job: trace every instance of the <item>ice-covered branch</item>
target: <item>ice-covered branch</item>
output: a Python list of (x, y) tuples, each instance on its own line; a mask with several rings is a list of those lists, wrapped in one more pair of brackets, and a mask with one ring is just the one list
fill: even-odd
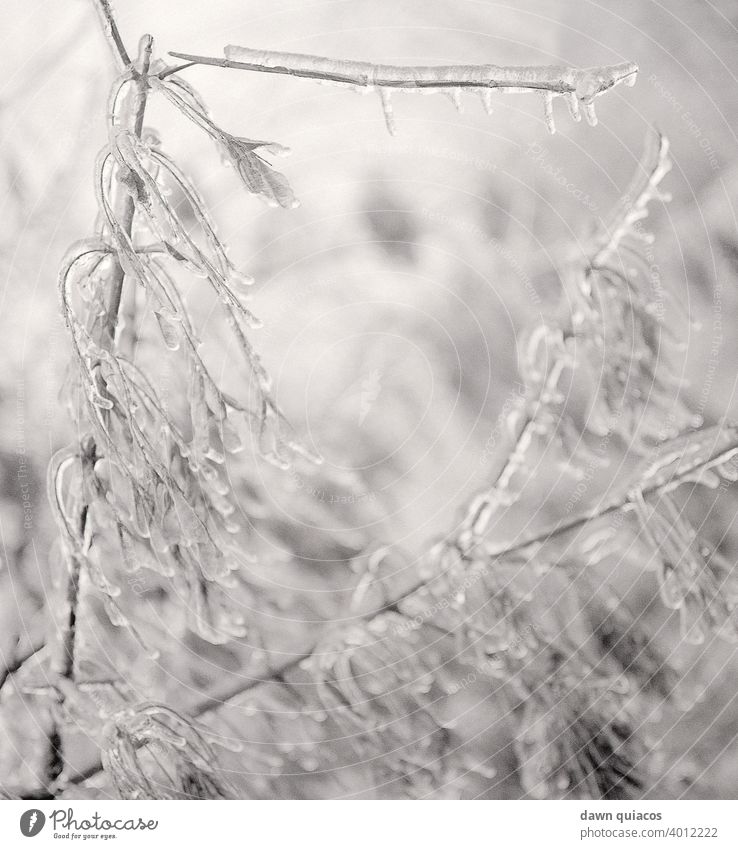
[(670, 196), (660, 191), (660, 184), (672, 167), (669, 151), (669, 140), (659, 132), (649, 133), (649, 142), (630, 185), (618, 207), (614, 212), (609, 223), (599, 235), (595, 249), (590, 258), (591, 269), (601, 269), (609, 265), (624, 240), (630, 236), (643, 240), (649, 237), (645, 234), (640, 233), (635, 229), (639, 222), (648, 216), (648, 204), (653, 201), (668, 201)]
[[(65, 619), (60, 630), (58, 650), (53, 660), (54, 671), (61, 681), (74, 682), (75, 674), (79, 597), (83, 563), (78, 546), (68, 552), (65, 592)], [(118, 259), (114, 257), (110, 281), (110, 294), (105, 310), (99, 343), (102, 351), (110, 351), (114, 349), (125, 271)], [(130, 118), (133, 132), (138, 138), (142, 134), (148, 87), (146, 79), (148, 73), (153, 45), (153, 37), (146, 35), (141, 39), (137, 69), (131, 68), (136, 89), (136, 97)], [(46, 790), (53, 794), (65, 765), (61, 730), (55, 717), (48, 732), (45, 770)], [(131, 63), (115, 22), (108, 0), (101, 0), (97, 4), (102, 20), (104, 32), (114, 45), (124, 66), (129, 69)], [(80, 445), (79, 456), (85, 490), (89, 489), (90, 470), (96, 461), (97, 449), (94, 439), (86, 438)], [(88, 534), (87, 523), (90, 505), (82, 498), (77, 518), (76, 539), (81, 542)], [(122, 212), (122, 228), (129, 238), (132, 232), (135, 212), (134, 199), (128, 196)], [(58, 713), (65, 702), (64, 689), (59, 689), (56, 695)], [(92, 495), (86, 491), (82, 495), (88, 498)]]
[[(479, 542), (479, 547), (484, 547), (487, 559), (500, 560), (528, 549), (533, 549), (622, 510), (633, 509), (637, 501), (661, 496), (688, 482), (694, 481), (710, 471), (723, 469), (738, 456), (738, 425), (722, 425), (711, 428), (705, 428), (686, 437), (667, 442), (646, 465), (637, 469), (626, 485), (613, 496), (604, 499), (592, 509), (556, 523), (532, 535), (516, 541), (493, 546)], [(214, 712), (231, 702), (264, 685), (283, 682), (285, 676), (313, 658), (318, 647), (318, 643), (313, 647), (265, 671), (261, 677), (254, 676), (244, 683), (238, 682), (228, 689), (202, 700), (189, 711), (192, 716), (198, 718)], [(423, 578), (377, 610), (370, 611), (364, 618), (369, 623), (393, 610), (400, 611), (405, 603), (427, 586), (427, 580)], [(71, 778), (70, 784), (81, 784), (102, 772), (102, 761), (96, 760)], [(32, 794), (24, 798), (34, 798)]]
[[(137, 100), (133, 117), (133, 125), (132, 130), (137, 139), (141, 136), (147, 99), (148, 85), (146, 81), (153, 47), (153, 40), (151, 36), (144, 36), (141, 43), (140, 56), (140, 75), (136, 82), (136, 92)], [(120, 262), (116, 258), (111, 276), (111, 292), (104, 323), (105, 329), (112, 342), (117, 324), (125, 273)], [(132, 231), (135, 208), (134, 198), (130, 195), (126, 197), (121, 219), (121, 225), (125, 233), (130, 237)]]
[(125, 69), (131, 67), (131, 60), (119, 32), (109, 0), (92, 0), (100, 17), (103, 30), (114, 51)]
[[(590, 125), (597, 124), (594, 102), (597, 97), (621, 83), (633, 86), (638, 72), (637, 64), (627, 62), (583, 69), (559, 65), (533, 66), (465, 65), (405, 66), (333, 59), (312, 55), (259, 50), (231, 45), (225, 48), (225, 59), (175, 52), (170, 54), (190, 65), (207, 65), (258, 72), (287, 75), (367, 89), (377, 89), (380, 93), (389, 129), (393, 129), (390, 90), (411, 91), (445, 90), (453, 94), (465, 90), (480, 92), (488, 106), (488, 94), (494, 90), (505, 92), (538, 92), (543, 96), (546, 121), (550, 132), (554, 131), (552, 102), (554, 97), (564, 97), (575, 120), (580, 120), (580, 104)], [(173, 68), (161, 73), (162, 78), (182, 68)]]
[[(543, 345), (545, 366), (549, 370), (545, 377), (538, 380), (540, 384), (535, 403), (525, 398), (510, 418), (517, 426), (516, 439), (495, 479), (470, 502), (459, 536), (460, 548), (466, 550), (483, 536), (492, 518), (500, 507), (510, 507), (518, 496), (510, 486), (511, 480), (524, 466), (528, 449), (541, 425), (541, 420), (548, 415), (551, 401), (560, 395), (557, 388), (562, 373), (574, 359), (566, 346), (576, 333), (574, 327), (561, 327), (557, 345)], [(636, 229), (638, 223), (647, 216), (649, 203), (655, 199), (667, 201), (669, 197), (660, 191), (660, 183), (671, 168), (668, 139), (656, 132), (648, 135), (646, 147), (629, 189), (610, 217), (610, 222), (598, 236), (586, 259), (586, 266), (583, 277), (588, 286), (587, 275), (607, 268), (624, 240), (641, 236)], [(549, 335), (545, 325), (541, 325), (532, 332), (528, 343), (524, 348), (523, 361), (536, 363), (539, 344)], [(529, 374), (528, 383), (535, 383), (534, 374)], [(549, 363), (549, 348), (554, 352)]]

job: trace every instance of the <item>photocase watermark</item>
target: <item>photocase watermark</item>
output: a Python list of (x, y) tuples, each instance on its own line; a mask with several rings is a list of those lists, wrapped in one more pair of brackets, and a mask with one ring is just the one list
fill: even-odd
[(654, 73), (649, 76), (648, 81), (680, 117), (690, 135), (697, 140), (699, 146), (705, 155), (712, 170), (716, 171), (720, 169), (720, 164), (715, 150), (710, 140), (692, 114), (684, 106), (658, 75)]
[(501, 651), (494, 653), (489, 653), (483, 662), (475, 664), (474, 669), (462, 678), (447, 688), (448, 695), (455, 695), (470, 687), (478, 680), (480, 675), (486, 676), (499, 674), (501, 664), (503, 660), (503, 655), (517, 648), (522, 644), (528, 641), (537, 632), (532, 622), (518, 631), (514, 639), (510, 640)]
[(537, 142), (531, 142), (525, 153), (532, 158), (533, 162), (541, 168), (543, 172), (549, 176), (570, 195), (591, 212), (596, 214), (600, 208), (583, 189), (570, 179), (564, 172), (561, 166), (557, 166), (550, 161), (550, 153), (544, 146)]
[(269, 340), (273, 338), (275, 333), (275, 328), (281, 328), (283, 321), (294, 317), (295, 308), (304, 305), (308, 305), (312, 303), (315, 295), (333, 286), (335, 282), (325, 279), (311, 281), (306, 285), (302, 285), (290, 290), (289, 294), (280, 299), (280, 303), (278, 308), (265, 316), (264, 326), (259, 332), (260, 340)]
[(477, 170), (495, 173), (498, 168), (497, 164), (490, 160), (464, 152), (463, 150), (447, 147), (434, 146), (425, 144), (412, 144), (404, 142), (382, 144), (376, 143), (367, 144), (365, 151), (373, 156), (381, 155), (389, 157), (395, 157), (402, 153), (434, 158), (471, 166)]
[[(110, 819), (96, 811), (83, 817), (77, 818), (73, 808), (55, 809), (48, 816), (48, 821), (54, 832), (54, 838), (58, 838), (74, 840), (105, 839), (115, 838), (117, 832), (146, 831), (155, 831), (158, 827), (160, 822), (156, 819), (144, 819), (140, 817), (125, 816), (114, 819)], [(35, 833), (41, 830), (45, 817), (41, 811), (34, 810), (26, 812), (21, 819), (21, 828), (23, 832), (23, 818), (28, 814), (38, 816), (35, 824), (38, 829)], [(40, 821), (42, 826), (37, 827)]]
[(359, 427), (362, 427), (373, 406), (379, 397), (382, 388), (380, 371), (375, 369), (362, 381), (360, 395), (359, 423)]
[(420, 215), (427, 220), (438, 223), (448, 227), (453, 227), (458, 233), (467, 233), (492, 248), (501, 258), (507, 262), (521, 282), (531, 303), (538, 306), (542, 301), (529, 275), (525, 270), (519, 259), (504, 242), (489, 236), (481, 227), (460, 221), (441, 212), (423, 207), (419, 210)]
[(432, 604), (416, 615), (406, 619), (394, 629), (396, 635), (400, 636), (421, 627), (424, 623), (434, 618), (437, 613), (453, 606), (455, 600), (462, 596), (479, 581), (484, 577), (484, 570), (478, 570), (467, 574), (463, 581), (456, 583), (447, 593), (440, 597)]
[(702, 379), (702, 384), (699, 398), (696, 405), (696, 412), (701, 418), (706, 408), (714, 385), (721, 357), (721, 351), (724, 340), (723, 325), (723, 308), (722, 299), (723, 285), (719, 276), (715, 280), (711, 307), (712, 321), (710, 345), (708, 359)]
[(356, 493), (348, 492), (332, 491), (323, 487), (314, 485), (301, 475), (295, 468), (292, 467), (287, 471), (297, 491), (303, 491), (317, 501), (328, 504), (337, 505), (341, 504), (346, 505), (357, 504), (376, 501), (378, 497), (377, 491), (369, 491)]
[(601, 438), (584, 468), (580, 473), (578, 482), (572, 494), (569, 498), (564, 510), (566, 514), (570, 513), (586, 494), (597, 471), (602, 468), (614, 431), (615, 426), (622, 416), (622, 410), (618, 409), (612, 415), (607, 423), (607, 430)]
[(498, 441), (509, 429), (508, 424), (512, 415), (517, 411), (521, 410), (527, 396), (526, 388), (524, 384), (516, 382), (511, 393), (507, 395), (490, 433), (485, 442), (480, 460), (480, 464), (485, 464), (494, 456)]
[(26, 394), (24, 381), (18, 381), (16, 396), (16, 426), (17, 432), (16, 451), (18, 466), (17, 475), (20, 506), (23, 512), (23, 528), (30, 531), (33, 527), (33, 502), (31, 488), (31, 476), (29, 470), (27, 458), (26, 431)]

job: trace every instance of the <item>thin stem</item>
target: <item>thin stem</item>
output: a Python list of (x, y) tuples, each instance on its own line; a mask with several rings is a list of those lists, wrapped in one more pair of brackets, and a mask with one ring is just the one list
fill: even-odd
[[(586, 92), (588, 100), (619, 83), (633, 80), (639, 68), (630, 62), (587, 69), (581, 69), (563, 66), (508, 66), (484, 65), (416, 66), (375, 65), (370, 63), (327, 59), (322, 57), (234, 48), (233, 53), (242, 54), (243, 61), (175, 52), (169, 54), (192, 65), (210, 65), (225, 68), (284, 75), (334, 82), (363, 87), (394, 88), (503, 88), (545, 91), (561, 94), (576, 94), (584, 82), (597, 81), (595, 90)], [(181, 68), (164, 70), (159, 76), (161, 80)]]
[(120, 59), (124, 69), (130, 68), (132, 64), (131, 60), (120, 35), (112, 10), (109, 0), (92, 0), (102, 18), (103, 30), (114, 51)]
[[(82, 560), (76, 554), (69, 557), (68, 574), (65, 599), (67, 616), (61, 635), (61, 643), (56, 665), (56, 672), (61, 678), (72, 680), (74, 676), (75, 650), (78, 602)], [(81, 539), (85, 536), (88, 511), (88, 507), (86, 504), (81, 508), (78, 531)]]
[[(65, 594), (67, 617), (61, 633), (59, 652), (55, 664), (56, 672), (62, 680), (75, 681), (76, 642), (82, 558), (79, 552), (73, 552), (69, 559)], [(148, 76), (154, 39), (147, 34), (141, 40), (139, 58), (140, 69), (133, 74), (137, 92), (132, 122), (134, 134), (140, 138), (142, 133), (148, 88)], [(103, 322), (101, 347), (109, 351), (114, 348), (125, 272), (117, 257), (113, 264), (110, 281), (111, 295)], [(48, 742), (45, 768), (46, 792), (53, 794), (65, 765), (62, 736), (58, 720), (54, 718), (47, 736)], [(124, 67), (132, 68), (131, 61), (120, 36), (108, 0), (95, 0), (104, 22), (103, 29), (114, 45)], [(88, 499), (89, 477), (96, 458), (95, 441), (88, 437), (80, 447), (83, 483), (83, 498)], [(134, 198), (126, 196), (122, 213), (121, 228), (129, 239), (133, 230), (135, 211)], [(89, 500), (85, 500), (80, 509), (77, 538), (83, 544), (87, 528), (88, 508)], [(65, 698), (62, 690), (57, 693), (57, 708), (62, 708)]]
[(14, 660), (6, 664), (4, 669), (0, 673), (0, 690), (4, 686), (8, 679), (22, 668), (24, 664), (36, 656), (46, 645), (45, 641), (41, 640), (22, 656), (13, 658)]
[[(53, 663), (54, 670), (60, 679), (73, 683), (75, 676), (76, 640), (82, 566), (82, 556), (76, 551), (69, 556), (67, 564), (68, 572), (65, 593), (66, 622), (61, 630), (58, 652)], [(52, 793), (64, 769), (64, 757), (61, 727), (57, 718), (53, 716), (47, 736), (47, 751), (44, 772), (47, 792)], [(80, 447), (83, 483), (83, 494), (86, 495), (86, 482), (96, 459), (94, 441), (87, 439)], [(77, 530), (77, 539), (83, 541), (86, 534), (89, 508), (86, 502), (81, 506)], [(65, 701), (64, 690), (56, 689), (57, 711), (62, 708)]]
[[(533, 409), (527, 412), (518, 431), (518, 435), (501, 468), (490, 484), (472, 500), (456, 538), (458, 551), (464, 555), (473, 548), (475, 542), (484, 535), (495, 512), (500, 503), (500, 495), (508, 489), (513, 478), (524, 465), (528, 449), (533, 442), (540, 415), (546, 408), (546, 397), (554, 391), (560, 375), (555, 363), (541, 387)], [(510, 505), (513, 501), (507, 501), (506, 506)]]
[[(144, 36), (141, 53), (141, 70), (137, 77), (137, 103), (135, 109), (133, 132), (137, 137), (141, 137), (147, 99), (148, 87), (147, 77), (149, 70), (153, 41), (152, 36)], [(113, 264), (110, 283), (111, 287), (111, 294), (103, 324), (105, 334), (112, 346), (118, 319), (125, 274), (123, 267), (116, 258)], [(127, 195), (125, 200), (121, 218), (121, 228), (129, 238), (132, 232), (135, 213), (135, 202), (133, 196)]]
[(199, 63), (193, 62), (187, 62), (180, 65), (168, 68), (164, 71), (160, 72), (159, 77), (162, 80), (171, 75), (179, 73), (180, 72)]
[(648, 204), (654, 199), (665, 199), (659, 193), (660, 183), (670, 170), (672, 166), (669, 154), (669, 141), (657, 131), (648, 137), (649, 143), (631, 185), (625, 195), (624, 208), (617, 210), (611, 232), (602, 234), (598, 248), (588, 260), (590, 268), (597, 270), (606, 267), (612, 260), (626, 236), (633, 232), (634, 225), (648, 215)]

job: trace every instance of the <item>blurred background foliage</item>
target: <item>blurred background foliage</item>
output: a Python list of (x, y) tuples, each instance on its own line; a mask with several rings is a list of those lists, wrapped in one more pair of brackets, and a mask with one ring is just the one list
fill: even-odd
[[(268, 652), (304, 649), (323, 620), (343, 617), (355, 579), (347, 560), (368, 544), (389, 543), (413, 554), (452, 525), (461, 502), (493, 475), (508, 445), (503, 419), (517, 391), (517, 343), (523, 327), (556, 309), (564, 266), (627, 187), (650, 124), (670, 138), (675, 166), (665, 183), (674, 200), (653, 213), (654, 257), (663, 285), (674, 297), (665, 317), (683, 344), (677, 355), (683, 395), (706, 423), (735, 413), (738, 238), (733, 201), (737, 190), (736, 5), (689, 0), (674, 7), (634, 0), (605, 5), (583, 0), (527, 0), (513, 5), (477, 0), (369, 0), (194, 2), (119, 0), (116, 11), (123, 36), (131, 46), (144, 31), (153, 33), (159, 57), (169, 49), (218, 56), (226, 43), (394, 63), (562, 63), (584, 66), (634, 60), (641, 67), (636, 89), (617, 88), (599, 106), (600, 125), (593, 129), (557, 112), (557, 135), (548, 136), (537, 97), (497, 94), (489, 117), (476, 97), (465, 98), (462, 115), (444, 96), (395, 97), (398, 134), (387, 135), (378, 100), (304, 80), (207, 68), (186, 71), (223, 127), (237, 135), (283, 143), (294, 152), (279, 163), (302, 203), (297, 210), (275, 210), (244, 194), (210, 143), (157, 101), (146, 119), (200, 186), (237, 265), (257, 279), (252, 308), (265, 322), (254, 341), (274, 379), (278, 401), (296, 429), (327, 460), (322, 470), (298, 469), (280, 476), (257, 467), (233, 469), (245, 501), (255, 475), (269, 496), (275, 558), (265, 581), (282, 588), (289, 615), (255, 610)], [(55, 551), (43, 480), (51, 453), (73, 438), (60, 398), (70, 349), (58, 312), (56, 273), (67, 244), (89, 232), (93, 219), (92, 164), (104, 140), (104, 108), (114, 65), (89, 2), (28, 4), (6, 0), (0, 55), (0, 512), (3, 566), (0, 575), (0, 647), (31, 644), (46, 627)], [(663, 743), (663, 774), (652, 795), (737, 796), (736, 660), (733, 648), (713, 638), (699, 648), (680, 646), (673, 654), (703, 698), (690, 713), (668, 710), (648, 731)], [(172, 648), (155, 664), (98, 637), (85, 646), (91, 664), (113, 664), (135, 688), (140, 680), (166, 696), (182, 691), (184, 705), (228, 676), (237, 677), (254, 646), (213, 648), (171, 626)], [(495, 797), (520, 794), (509, 754), (490, 730), (490, 706), (481, 680), (449, 700), (447, 711), (466, 717), (459, 734), (500, 753), (497, 778), (465, 792)], [(576, 485), (551, 458), (538, 457), (526, 500), (493, 534), (502, 540), (555, 519)], [(608, 578), (669, 650), (679, 642), (677, 625), (655, 602), (636, 549)], [(734, 563), (737, 547), (734, 492), (694, 496), (703, 531)], [(208, 330), (205, 350), (219, 375), (237, 380), (208, 300), (193, 288), (188, 301)], [(351, 778), (323, 774), (284, 783), (285, 796), (363, 792), (359, 767)], [(31, 706), (2, 714), (0, 762), (18, 763), (17, 731), (41, 735)], [(612, 472), (597, 474), (586, 499), (605, 489)], [(154, 582), (142, 595), (168, 615)], [(176, 376), (162, 370), (163, 391), (181, 392)]]

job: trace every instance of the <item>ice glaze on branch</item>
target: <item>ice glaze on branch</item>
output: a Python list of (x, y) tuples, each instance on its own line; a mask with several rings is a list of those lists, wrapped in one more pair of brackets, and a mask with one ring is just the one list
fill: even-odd
[(93, 4), (97, 11), (100, 18), (103, 30), (114, 52), (118, 57), (124, 69), (129, 69), (132, 67), (132, 62), (121, 37), (117, 26), (109, 0), (94, 0)]
[[(518, 541), (494, 545), (478, 542), (476, 547), (484, 547), (488, 558), (499, 559), (541, 545), (562, 535), (578, 530), (593, 521), (604, 518), (620, 510), (633, 509), (637, 499), (656, 497), (671, 492), (682, 484), (696, 481), (707, 471), (718, 469), (738, 457), (738, 425), (725, 424), (711, 428), (704, 428), (693, 435), (694, 444), (682, 438), (666, 443), (655, 459), (636, 470), (626, 486), (609, 499), (605, 499), (592, 509), (552, 525), (535, 534)], [(219, 709), (228, 703), (263, 685), (282, 682), (286, 674), (299, 668), (312, 657), (320, 643), (318, 641), (312, 648), (264, 672), (262, 677), (252, 677), (244, 683), (237, 683), (217, 695), (207, 697), (190, 709), (192, 718), (200, 718)], [(370, 622), (393, 610), (399, 611), (404, 603), (426, 586), (427, 582), (424, 578), (407, 589), (378, 611), (371, 611), (363, 618)], [(102, 771), (101, 759), (97, 759), (69, 779), (70, 785), (79, 785), (96, 776)], [(27, 791), (22, 798), (39, 798), (31, 791)], [(429, 621), (424, 623), (432, 627), (433, 623)]]
[[(633, 86), (638, 72), (638, 66), (631, 62), (582, 69), (557, 65), (537, 66), (459, 65), (420, 66), (389, 65), (347, 60), (339, 60), (313, 55), (260, 50), (230, 45), (225, 48), (225, 59), (175, 52), (169, 54), (184, 61), (189, 65), (209, 65), (258, 72), (280, 74), (331, 82), (348, 86), (380, 90), (388, 126), (392, 132), (391, 111), (388, 89), (409, 91), (447, 89), (457, 92), (462, 89), (476, 90), (486, 96), (491, 89), (506, 92), (538, 92), (543, 95), (546, 121), (550, 132), (554, 131), (552, 100), (555, 96), (565, 97), (574, 120), (580, 120), (580, 103), (589, 124), (597, 124), (594, 99), (622, 82)], [(167, 69), (159, 75), (163, 78), (179, 69)]]
[(660, 184), (672, 167), (669, 151), (669, 140), (658, 131), (647, 136), (649, 144), (646, 149), (631, 183), (618, 208), (614, 210), (610, 223), (599, 234), (596, 247), (589, 260), (590, 268), (597, 270), (609, 266), (627, 236), (640, 238), (635, 226), (648, 215), (649, 203), (655, 200), (665, 202), (670, 200), (670, 196), (660, 190)]

